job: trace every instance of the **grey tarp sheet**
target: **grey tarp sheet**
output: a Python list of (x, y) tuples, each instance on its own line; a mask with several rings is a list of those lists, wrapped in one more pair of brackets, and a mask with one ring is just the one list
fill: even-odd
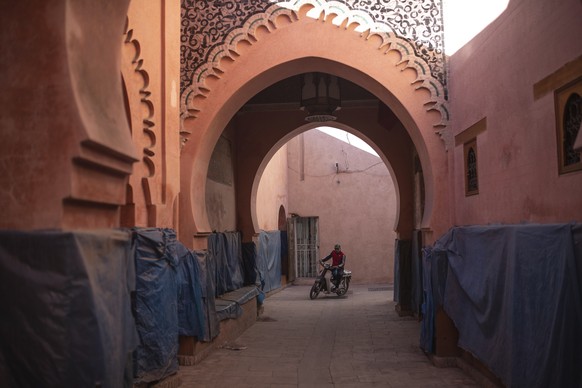
[(226, 300), (219, 298), (215, 300), (216, 311), (216, 315), (219, 322), (226, 319), (235, 319), (240, 317), (244, 313), (240, 305), (234, 301)]
[(178, 293), (177, 270), (179, 261), (176, 250), (176, 240), (175, 231), (168, 229), (146, 228), (135, 228), (134, 233), (136, 276), (136, 289), (134, 306), (136, 323), (140, 339), (140, 343), (134, 353), (134, 376), (137, 383), (158, 381), (178, 371), (177, 355), (178, 351), (178, 318), (177, 303)]
[(220, 297), (220, 299), (237, 302), (242, 305), (254, 298), (259, 294), (258, 290), (256, 286), (246, 286), (248, 287), (243, 287), (239, 289), (228, 293)]
[(258, 288), (255, 286), (246, 286), (225, 294), (215, 300), (217, 316), (219, 320), (228, 319), (226, 318), (234, 319), (242, 316), (243, 312), (242, 305), (248, 302), (259, 294)]
[(281, 236), (280, 231), (261, 231), (259, 235), (259, 239), (257, 257), (257, 267), (262, 285), (264, 281), (263, 291), (266, 292), (277, 289), (281, 287)]
[(444, 308), (459, 330), (459, 346), (473, 354), (492, 370), (508, 387), (582, 387), (582, 355), (580, 348), (582, 341), (582, 308), (580, 278), (582, 235), (580, 225), (561, 224), (557, 225), (520, 225), (453, 228), (435, 243), (433, 251), (446, 253), (448, 268), (444, 289)]
[(0, 231), (0, 387), (111, 387), (132, 386), (131, 353), (137, 344), (137, 336), (131, 310), (130, 293), (136, 284), (129, 232), (108, 230), (104, 231), (71, 232), (51, 231), (17, 232)]
[(240, 233), (236, 232), (224, 232), (220, 233), (213, 233), (208, 238), (208, 250), (210, 259), (213, 263), (213, 267), (215, 278), (215, 296), (219, 296), (225, 293), (242, 287), (244, 283), (242, 261), (242, 254), (240, 237)]

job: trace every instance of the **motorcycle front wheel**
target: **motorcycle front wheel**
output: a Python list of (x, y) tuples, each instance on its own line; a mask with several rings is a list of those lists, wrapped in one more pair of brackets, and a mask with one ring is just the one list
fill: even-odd
[(312, 287), (310, 291), (310, 299), (314, 299), (317, 297), (321, 290), (321, 285), (319, 281), (316, 281)]

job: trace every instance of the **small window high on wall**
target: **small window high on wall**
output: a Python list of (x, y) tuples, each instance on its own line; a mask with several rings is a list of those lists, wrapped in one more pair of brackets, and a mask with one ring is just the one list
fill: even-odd
[(464, 151), (465, 173), (465, 192), (466, 196), (474, 195), (479, 193), (478, 173), (478, 169), (477, 148), (477, 144), (476, 139), (474, 139), (464, 144)]
[(465, 196), (470, 196), (479, 194), (478, 163), (477, 140), (478, 136), (486, 131), (487, 127), (487, 118), (484, 117), (455, 136), (455, 146), (463, 145), (464, 177)]
[(582, 78), (556, 91), (556, 110), (557, 120), (556, 124), (557, 130), (557, 138), (559, 169), (559, 173), (562, 174), (582, 170), (582, 160), (580, 151), (574, 151), (574, 146), (582, 121)]

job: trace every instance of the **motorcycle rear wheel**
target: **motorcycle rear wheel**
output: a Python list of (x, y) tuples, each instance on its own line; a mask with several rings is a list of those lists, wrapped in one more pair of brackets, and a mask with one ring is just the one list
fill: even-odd
[(343, 296), (347, 293), (349, 286), (349, 280), (343, 280), (340, 284), (340, 285), (337, 291), (337, 295), (341, 297), (342, 296)]
[(310, 299), (314, 299), (317, 297), (321, 290), (321, 285), (320, 283), (316, 281), (313, 285), (310, 291)]

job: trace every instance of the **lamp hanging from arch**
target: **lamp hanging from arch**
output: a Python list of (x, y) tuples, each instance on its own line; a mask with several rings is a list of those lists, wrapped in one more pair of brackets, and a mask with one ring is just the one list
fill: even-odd
[(306, 121), (311, 122), (324, 122), (336, 120), (335, 112), (341, 109), (341, 103), (340, 86), (338, 77), (329, 74), (314, 72), (316, 73), (306, 73), (301, 75), (301, 94), (300, 109), (307, 111)]

